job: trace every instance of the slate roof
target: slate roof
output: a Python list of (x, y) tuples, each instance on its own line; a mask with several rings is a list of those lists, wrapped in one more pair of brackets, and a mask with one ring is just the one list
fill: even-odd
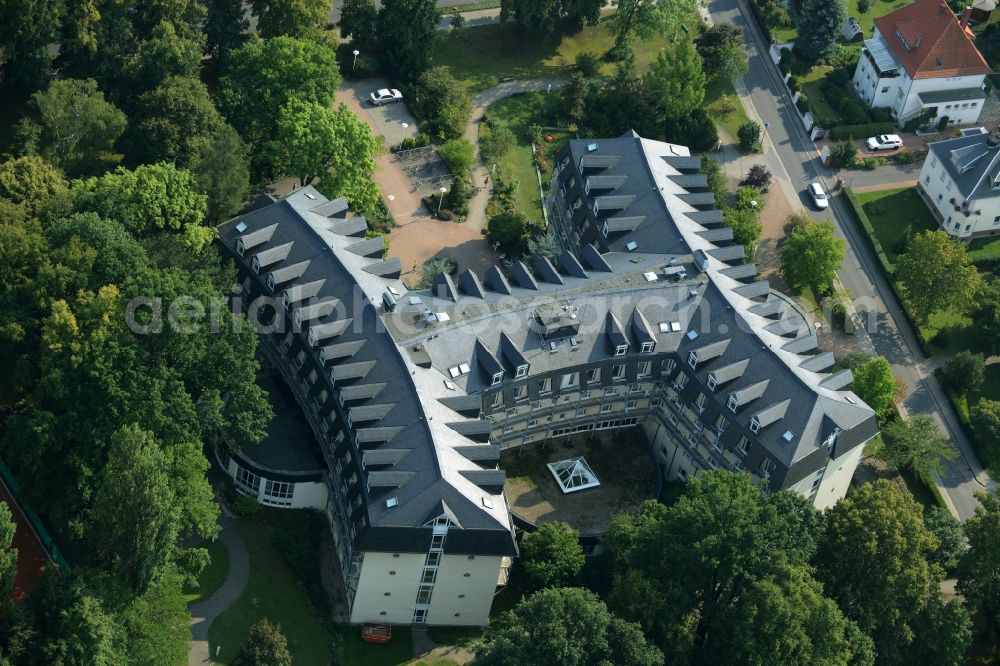
[(874, 19), (874, 23), (894, 56), (913, 79), (958, 77), (990, 73), (991, 69), (956, 16), (942, 0), (919, 0), (885, 16)]
[[(965, 199), (977, 199), (994, 198), (1000, 196), (1000, 190), (992, 189), (992, 182), (996, 179), (1000, 179), (1000, 144), (987, 133), (970, 135), (934, 142), (928, 144), (929, 151), (944, 168), (954, 182), (961, 197)], [(963, 173), (962, 166), (967, 167)]]

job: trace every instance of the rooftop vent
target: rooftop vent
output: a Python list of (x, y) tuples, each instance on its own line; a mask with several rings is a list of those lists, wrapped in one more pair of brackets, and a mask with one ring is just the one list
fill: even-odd
[(550, 353), (555, 353), (558, 351), (557, 346), (558, 348), (558, 344), (554, 339), (553, 341), (549, 341), (549, 349)]
[(242, 232), (246, 231), (247, 227), (246, 223), (241, 221), (235, 227), (235, 229), (240, 233), (244, 233)]
[(455, 383), (450, 380), (446, 380), (445, 379), (444, 384), (447, 389), (452, 390), (452, 391), (456, 389), (456, 387)]
[(387, 508), (392, 508), (398, 506), (398, 498), (394, 496), (393, 497), (387, 498), (385, 503)]

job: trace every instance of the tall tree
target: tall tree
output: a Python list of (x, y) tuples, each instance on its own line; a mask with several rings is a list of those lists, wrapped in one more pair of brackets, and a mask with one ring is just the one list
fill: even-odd
[(712, 26), (705, 28), (695, 40), (695, 45), (698, 53), (702, 59), (705, 72), (710, 79), (724, 81), (743, 76), (749, 71), (749, 63), (740, 28), (730, 23), (717, 23)]
[(202, 55), (206, 48), (203, 34), (199, 32), (192, 36), (186, 36), (177, 33), (176, 29), (170, 22), (163, 22), (156, 26), (150, 39), (139, 44), (135, 58), (129, 62), (128, 69), (131, 82), (124, 94), (128, 99), (159, 86), (170, 77), (197, 78), (201, 71)]
[(414, 90), (416, 100), (411, 106), (423, 123), (423, 130), (430, 135), (442, 141), (459, 138), (463, 135), (472, 111), (471, 98), (463, 83), (455, 78), (446, 67), (434, 67), (422, 73), (417, 81)]
[(960, 350), (948, 361), (946, 372), (949, 383), (961, 393), (968, 393), (976, 391), (982, 384), (985, 378), (985, 360), (983, 354), (975, 354), (968, 350)]
[(307, 185), (319, 177), (330, 177), (345, 184), (361, 178), (368, 178), (374, 170), (373, 158), (381, 145), (379, 139), (373, 136), (369, 128), (343, 105), (333, 110), (315, 103), (303, 102), (293, 99), (282, 109), (277, 122), (275, 139), (269, 146), (268, 152), (277, 173), (298, 177), (302, 185)]
[(220, 82), (219, 99), (220, 109), (251, 149), (252, 159), (256, 160), (266, 140), (273, 136), (276, 123), (282, 108), (293, 98), (327, 107), (332, 103), (334, 91), (341, 80), (334, 52), (328, 46), (309, 40), (280, 36), (268, 40), (252, 39), (230, 55), (227, 72)]
[(919, 478), (931, 481), (934, 474), (939, 474), (942, 470), (942, 461), (954, 458), (958, 452), (940, 432), (934, 419), (928, 415), (915, 415), (908, 419), (898, 419), (883, 426), (883, 436), (885, 444), (879, 455), (896, 468), (912, 470)]
[(932, 506), (925, 512), (925, 526), (937, 537), (939, 544), (936, 550), (931, 555), (931, 561), (940, 565), (947, 571), (953, 571), (968, 547), (968, 541), (965, 535), (963, 524), (946, 509), (939, 506)]
[(733, 230), (733, 241), (744, 246), (748, 256), (752, 256), (756, 243), (762, 232), (762, 227), (758, 220), (756, 211), (752, 210), (733, 208), (724, 208), (723, 213), (723, 224)]
[(205, 0), (206, 14), (204, 29), (207, 53), (215, 59), (216, 63), (224, 67), (227, 61), (229, 52), (240, 46), (246, 40), (245, 33), (249, 27), (249, 22), (245, 15), (242, 0)]
[(601, 14), (601, 10), (604, 4), (604, 0), (562, 0), (562, 14), (570, 25), (578, 30), (585, 25), (597, 25), (600, 19)]
[(971, 316), (976, 323), (977, 328), (983, 332), (983, 337), (990, 351), (995, 355), (1000, 354), (1000, 280), (995, 280), (984, 281), (976, 296)]
[(249, 149), (229, 123), (221, 123), (212, 135), (199, 138), (192, 143), (192, 154), (188, 166), (195, 178), (199, 191), (207, 195), (206, 223), (214, 225), (226, 220), (240, 208), (250, 188), (249, 177)]
[(317, 36), (325, 24), (330, 19), (331, 5), (330, 0), (249, 0), (254, 15), (258, 18), (258, 33), (266, 38), (282, 35), (297, 37), (306, 37)]
[(519, 27), (531, 33), (537, 38), (548, 39), (555, 33), (556, 25), (561, 16), (562, 6), (561, 0), (501, 0), (501, 8), (500, 19), (502, 23), (513, 17)]
[(889, 416), (893, 408), (897, 394), (897, 385), (888, 360), (882, 356), (871, 358), (852, 369), (853, 378), (852, 389), (857, 395), (875, 411), (881, 421)]
[(704, 99), (706, 79), (702, 66), (701, 58), (687, 39), (680, 39), (675, 41), (671, 47), (660, 52), (649, 70), (643, 78), (643, 84), (659, 111), (667, 118), (675, 118), (687, 116), (702, 104)]
[(995, 456), (1000, 450), (1000, 401), (991, 400), (987, 398), (980, 398), (972, 407), (970, 416), (973, 429), (980, 442), (984, 444), (991, 455)]
[(633, 34), (645, 38), (655, 33), (670, 34), (681, 24), (694, 18), (699, 4), (698, 0), (620, 0), (611, 24), (616, 36), (616, 47), (622, 48), (628, 44)]
[[(936, 538), (924, 525), (921, 507), (903, 490), (889, 481), (880, 480), (861, 486), (826, 512), (826, 532), (814, 559), (818, 577), (846, 615), (873, 639), (880, 664), (910, 664), (933, 648), (953, 653), (965, 650), (964, 632), (946, 633), (943, 624), (956, 621), (949, 611), (943, 609), (938, 586), (943, 574), (938, 566), (929, 562), (927, 557), (937, 546)], [(958, 644), (931, 646), (932, 640), (949, 640)]]
[(796, 289), (810, 288), (817, 294), (825, 294), (831, 289), (843, 261), (846, 244), (844, 240), (835, 237), (833, 224), (828, 220), (795, 228), (784, 244), (781, 253), (782, 272), (789, 285)]
[(292, 657), (289, 651), (286, 637), (282, 634), (280, 625), (274, 624), (265, 618), (251, 625), (249, 633), (234, 662), (234, 666), (292, 666)]
[(911, 313), (918, 323), (926, 324), (932, 314), (940, 310), (949, 310), (964, 313), (970, 311), (981, 282), (978, 272), (967, 255), (965, 245), (939, 230), (921, 233), (913, 238), (907, 251), (898, 258), (896, 266), (896, 279)]
[(549, 666), (553, 664), (580, 666), (587, 664), (615, 664), (621, 666), (658, 666), (663, 664), (663, 654), (656, 648), (648, 644), (638, 625), (625, 621), (609, 612), (607, 607), (592, 591), (576, 588), (550, 588), (536, 593), (502, 615), (488, 628), (472, 662), (473, 666), (505, 666), (512, 664), (527, 666)]
[(968, 539), (969, 548), (959, 561), (957, 588), (972, 609), (990, 618), (995, 622), (1000, 621), (1000, 492), (979, 493), (980, 505), (976, 507), (974, 516), (965, 522), (965, 532)]
[(40, 147), (42, 156), (70, 175), (85, 174), (110, 153), (115, 143), (126, 128), (127, 118), (117, 107), (107, 101), (94, 80), (65, 79), (53, 81), (48, 89), (32, 96), (32, 103), (37, 113), (41, 132)]
[(378, 9), (373, 0), (344, 0), (341, 9), (341, 15), (339, 26), (341, 37), (350, 39), (355, 48), (365, 53), (372, 53), (377, 36), (377, 25)]
[(66, 0), (0, 0), (0, 60), (3, 64), (0, 70), (0, 79), (15, 89), (30, 92), (43, 87), (49, 70), (48, 45), (56, 41), (66, 12)]
[(0, 162), (0, 198), (19, 206), (30, 216), (37, 216), (45, 209), (50, 199), (68, 191), (68, 183), (61, 173), (43, 158), (30, 156)]
[(797, 53), (808, 62), (813, 63), (832, 54), (836, 39), (847, 16), (847, 12), (843, 0), (800, 0), (798, 7), (799, 16), (808, 18), (799, 23), (798, 36), (794, 47)]
[[(13, 587), (18, 555), (18, 549), (12, 546), (16, 530), (16, 526), (12, 519), (12, 512), (5, 502), (0, 501), (0, 597), (5, 603), (9, 597)], [(4, 604), (0, 604), (1, 609)]]
[(572, 582), (582, 569), (585, 559), (579, 540), (579, 534), (574, 530), (568, 528), (561, 523), (556, 522), (545, 524), (536, 531), (527, 536), (522, 543), (521, 562), (530, 585), (534, 590), (546, 587), (562, 587)]
[(432, 53), (441, 13), (436, 9), (435, 0), (383, 0), (377, 19), (377, 33), (380, 44), (381, 59), (386, 70), (392, 72), (395, 77), (405, 84), (413, 84), (430, 66)]

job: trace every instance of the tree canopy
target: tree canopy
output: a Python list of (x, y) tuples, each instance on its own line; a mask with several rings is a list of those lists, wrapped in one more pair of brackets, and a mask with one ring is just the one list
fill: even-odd
[(893, 409), (897, 392), (897, 385), (888, 360), (882, 356), (870, 358), (852, 369), (853, 378), (852, 389), (857, 395), (875, 411), (881, 421), (886, 419)]
[(376, 30), (380, 46), (380, 56), (385, 70), (391, 72), (395, 78), (406, 84), (413, 84), (429, 68), (440, 15), (434, 0), (383, 0), (376, 19)]
[(918, 323), (926, 324), (932, 314), (940, 310), (949, 310), (961, 313), (969, 312), (981, 282), (978, 272), (969, 259), (963, 244), (941, 230), (923, 232), (913, 238), (906, 252), (898, 257), (896, 268), (896, 279), (911, 313)]
[(969, 547), (960, 560), (958, 570), (958, 581), (957, 588), (973, 610), (983, 613), (996, 621), (1000, 612), (1000, 494), (996, 491), (978, 494), (980, 505), (976, 507), (974, 516), (966, 522), (965, 527)]
[(655, 33), (670, 34), (682, 23), (693, 18), (700, 3), (696, 0), (619, 0), (618, 9), (613, 18), (612, 26), (616, 36), (616, 46), (622, 46), (628, 43), (633, 34), (645, 38)]
[[(13, 522), (11, 511), (5, 502), (0, 502), (0, 599), (6, 601), (12, 591), (18, 555), (18, 550), (12, 545), (17, 525)], [(4, 603), (0, 603), (1, 608)]]
[(26, 156), (0, 163), (0, 198), (21, 207), (27, 215), (36, 216), (40, 214), (52, 198), (68, 191), (68, 183), (61, 173), (42, 157)]
[(942, 461), (954, 458), (959, 451), (940, 432), (936, 423), (931, 416), (924, 414), (917, 414), (908, 419), (898, 419), (887, 424), (883, 428), (884, 447), (879, 455), (897, 469), (910, 469), (921, 479), (932, 480), (934, 474), (939, 474), (942, 470)]
[(264, 618), (253, 624), (247, 637), (234, 661), (234, 666), (292, 666), (292, 656), (288, 649), (287, 639), (281, 631), (280, 625), (275, 624)]
[(667, 118), (683, 117), (700, 107), (704, 99), (706, 79), (702, 66), (701, 58), (688, 40), (679, 39), (666, 49), (660, 52), (643, 79), (643, 85), (647, 88), (659, 111)]
[(415, 101), (411, 106), (415, 114), (421, 119), (424, 132), (442, 141), (459, 138), (463, 135), (472, 111), (471, 98), (464, 85), (452, 75), (447, 67), (434, 67), (421, 74), (414, 87)]
[(587, 666), (593, 664), (614, 664), (618, 666), (659, 666), (663, 664), (663, 654), (656, 648), (648, 644), (639, 626), (615, 616), (593, 592), (577, 588), (550, 588), (533, 594), (490, 624), (472, 662), (473, 666), (507, 666), (513, 664), (528, 666)]
[(579, 542), (579, 534), (560, 523), (554, 522), (542, 525), (537, 531), (528, 535), (522, 543), (521, 562), (531, 588), (536, 589), (547, 587), (562, 587), (571, 583), (583, 567), (585, 558)]
[(825, 294), (831, 289), (843, 261), (846, 244), (844, 240), (835, 237), (833, 222), (825, 220), (796, 228), (786, 240), (781, 252), (782, 273), (790, 286), (799, 289), (810, 288), (817, 294)]
[(695, 40), (695, 46), (703, 62), (704, 70), (710, 79), (717, 80), (727, 80), (745, 75), (749, 70), (749, 65), (747, 53), (743, 42), (741, 29), (730, 23), (717, 23), (712, 26), (705, 28)]
[(253, 14), (258, 18), (258, 31), (261, 36), (267, 38), (283, 35), (295, 37), (307, 37), (316, 35), (329, 19), (331, 7), (329, 0), (249, 0)]
[(798, 34), (794, 48), (807, 62), (813, 63), (832, 54), (836, 39), (847, 16), (847, 12), (843, 0), (800, 0), (798, 7), (799, 16), (809, 17), (798, 24)]

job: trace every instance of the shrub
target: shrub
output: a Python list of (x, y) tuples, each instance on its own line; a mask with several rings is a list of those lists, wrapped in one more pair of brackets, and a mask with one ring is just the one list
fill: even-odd
[(833, 305), (831, 312), (831, 317), (833, 326), (838, 329), (843, 331), (845, 327), (847, 315), (846, 307), (843, 302), (838, 300)]
[(934, 336), (931, 341), (934, 345), (940, 348), (947, 347), (950, 341), (950, 334), (948, 329), (941, 328)]
[(912, 152), (901, 150), (890, 157), (895, 162), (901, 164), (909, 164), (916, 161), (917, 157)]
[(855, 158), (857, 154), (857, 149), (853, 141), (847, 140), (841, 140), (831, 150), (831, 159), (834, 166), (845, 166), (851, 163)]
[(421, 132), (412, 137), (405, 137), (398, 146), (398, 150), (409, 150), (427, 146), (431, 144), (431, 139), (426, 133)]
[(789, 89), (794, 93), (800, 91), (800, 85), (798, 77), (794, 75), (789, 76), (787, 81)]
[(859, 13), (863, 14), (867, 13), (870, 9), (872, 0), (859, 0), (857, 7)]
[(479, 140), (481, 157), (484, 162), (490, 162), (498, 159), (508, 152), (514, 145), (516, 141), (515, 135), (505, 124), (493, 121), (485, 121), (480, 128)]
[(468, 214), (468, 203), (473, 195), (473, 189), (467, 178), (457, 178), (452, 182), (450, 190), (444, 196), (444, 200), (442, 208), (464, 216)]
[(826, 81), (831, 83), (838, 87), (842, 94), (849, 94), (844, 88), (851, 80), (853, 76), (854, 66), (853, 64), (850, 68), (837, 68), (828, 73), (826, 77)]
[(862, 162), (864, 170), (875, 170), (881, 163), (879, 158), (874, 157), (865, 158)]
[(486, 231), (492, 240), (500, 243), (508, 251), (518, 254), (524, 252), (525, 238), (531, 223), (522, 213), (512, 210), (500, 212), (489, 220)]
[(737, 133), (740, 150), (744, 153), (755, 153), (761, 151), (761, 144), (762, 126), (755, 121), (749, 121), (742, 124), (739, 128)]
[(975, 354), (966, 350), (962, 350), (955, 354), (948, 362), (946, 375), (951, 385), (961, 393), (966, 394), (976, 391), (982, 385), (985, 375), (985, 362), (983, 354)]
[(937, 127), (938, 131), (942, 131), (948, 126), (949, 120), (949, 116), (945, 115), (938, 120)]
[(789, 235), (798, 229), (802, 229), (813, 223), (812, 217), (806, 211), (798, 211), (790, 215), (786, 223)]
[(762, 164), (754, 164), (749, 170), (745, 178), (740, 184), (742, 186), (749, 186), (755, 188), (761, 192), (766, 193), (769, 189), (772, 179), (772, 173)]
[(877, 107), (869, 110), (868, 112), (873, 122), (880, 123), (887, 123), (891, 122), (891, 113), (889, 108), (883, 107)]
[(578, 72), (588, 77), (594, 77), (599, 73), (600, 65), (600, 59), (594, 53), (585, 51), (578, 54), (575, 61), (575, 65)]
[(452, 174), (457, 178), (465, 178), (475, 161), (475, 148), (471, 142), (464, 138), (462, 139), (454, 139), (442, 145), (437, 149), (437, 153)]
[(908, 225), (904, 228), (903, 232), (893, 245), (892, 249), (897, 255), (904, 254), (909, 247), (911, 240), (912, 242), (913, 230), (912, 225)]
[(688, 146), (692, 152), (706, 152), (714, 150), (719, 144), (718, 132), (715, 124), (703, 108), (697, 108), (688, 116), (667, 120), (664, 128), (666, 140), (678, 144)]
[(832, 53), (828, 59), (828, 64), (835, 68), (849, 68), (853, 69), (857, 64), (860, 57), (861, 49), (861, 45), (856, 45), (836, 44)]
[(421, 269), (421, 285), (426, 288), (431, 286), (436, 275), (440, 273), (445, 273), (452, 276), (458, 272), (458, 265), (456, 261), (452, 259), (443, 257), (433, 257), (425, 262)]
[(763, 192), (752, 186), (742, 186), (737, 191), (735, 197), (735, 208), (740, 210), (753, 211), (757, 213), (763, 209), (765, 197)]
[(798, 99), (796, 101), (796, 106), (799, 111), (804, 115), (810, 111), (809, 99), (804, 93), (799, 95)]

